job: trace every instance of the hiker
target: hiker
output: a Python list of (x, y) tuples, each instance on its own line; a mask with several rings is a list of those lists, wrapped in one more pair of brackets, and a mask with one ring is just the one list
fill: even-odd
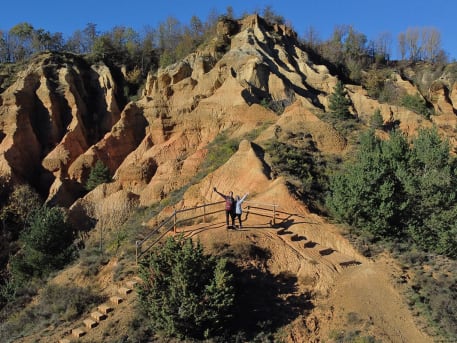
[(226, 221), (227, 229), (229, 229), (230, 228), (229, 223), (229, 217), (231, 218), (232, 226), (232, 228), (235, 228), (235, 200), (233, 197), (233, 193), (231, 190), (227, 195), (220, 193), (214, 186), (213, 190), (217, 193), (224, 198), (225, 202)]
[(241, 199), (238, 194), (235, 198), (235, 214), (237, 219), (238, 217), (239, 225), (240, 230), (242, 227), (242, 222), (241, 218), (242, 212), (242, 204), (245, 199), (249, 193), (246, 193)]

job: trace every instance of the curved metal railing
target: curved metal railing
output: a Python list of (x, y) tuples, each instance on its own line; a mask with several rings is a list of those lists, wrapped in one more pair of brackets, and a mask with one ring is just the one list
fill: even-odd
[[(223, 206), (216, 210), (213, 209), (214, 206), (223, 204), (225, 201), (218, 201), (189, 208), (185, 208), (173, 211), (173, 213), (154, 228), (144, 237), (140, 240), (137, 240), (135, 244), (136, 252), (136, 263), (143, 256), (169, 232), (172, 230), (176, 235), (178, 226), (190, 221), (195, 222), (196, 220), (200, 220), (204, 223), (212, 221), (212, 216), (215, 214), (226, 211)], [(270, 217), (272, 218), (272, 224), (274, 225), (277, 214), (282, 213), (286, 214), (286, 212), (278, 211), (279, 206), (275, 204), (256, 203), (247, 201), (243, 203), (244, 207), (243, 213), (261, 216)]]

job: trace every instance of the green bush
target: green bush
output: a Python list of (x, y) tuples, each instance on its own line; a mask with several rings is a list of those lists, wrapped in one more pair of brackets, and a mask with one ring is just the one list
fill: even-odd
[(67, 222), (62, 208), (50, 208), (43, 205), (36, 213), (32, 219), (29, 228), (22, 234), (20, 239), (23, 243), (23, 247), (19, 254), (15, 255), (11, 262), (11, 271), (14, 278), (20, 279), (26, 279), (31, 276), (46, 276), (52, 271), (60, 268), (70, 261), (73, 256), (73, 249), (72, 245), (74, 238), (74, 230)]
[(442, 141), (435, 129), (423, 129), (412, 142), (412, 148), (404, 136), (394, 131), (386, 142), (375, 137), (373, 131), (361, 137), (360, 149), (354, 161), (346, 164), (344, 171), (335, 174), (330, 180), (330, 191), (326, 203), (331, 212), (337, 219), (347, 223), (360, 232), (365, 230), (378, 239), (396, 239), (401, 238), (413, 243), (424, 251), (431, 251), (453, 257), (457, 256), (457, 164), (455, 158), (450, 157), (450, 148), (447, 141)]
[(364, 74), (362, 78), (362, 84), (366, 89), (369, 96), (375, 99), (379, 99), (383, 91), (385, 84), (386, 80), (392, 72), (391, 70), (387, 69), (378, 69), (375, 67), (373, 67)]
[(36, 212), (41, 206), (42, 202), (38, 194), (28, 185), (17, 185), (12, 191), (8, 198), (8, 200), (4, 207), (0, 211), (0, 220), (2, 220), (5, 230), (4, 234), (7, 234), (9, 239), (13, 240), (17, 239), (20, 233), (30, 222)]
[(140, 286), (139, 293), (140, 304), (147, 315), (151, 328), (155, 331), (167, 336), (203, 338), (212, 336), (224, 330), (225, 324), (230, 318), (235, 296), (234, 288), (231, 284), (233, 275), (227, 271), (226, 259), (217, 259), (204, 253), (200, 243), (194, 244), (192, 239), (177, 238), (168, 238), (163, 247), (155, 247), (151, 254), (141, 261), (139, 274), (143, 282)]
[(268, 98), (263, 98), (260, 103), (260, 105), (267, 109), (272, 111), (278, 115), (281, 115), (284, 111), (286, 107), (293, 103), (294, 100), (292, 96), (286, 99), (280, 100), (274, 100), (270, 97), (266, 97)]
[(428, 118), (429, 118), (432, 113), (432, 111), (428, 108), (426, 103), (422, 96), (418, 95), (420, 94), (413, 95), (405, 94), (401, 99), (401, 105), (411, 110)]
[(97, 187), (98, 185), (112, 181), (111, 180), (111, 176), (108, 168), (104, 165), (102, 161), (98, 160), (95, 164), (93, 168), (91, 169), (85, 188), (90, 191)]
[(271, 157), (271, 167), (273, 174), (286, 176), (290, 185), (307, 200), (307, 205), (311, 207), (315, 210), (319, 210), (324, 202), (323, 195), (326, 189), (328, 180), (325, 174), (325, 162), (315, 147), (314, 142), (310, 139), (301, 139), (302, 146), (295, 146), (289, 143), (293, 137), (286, 143), (275, 140), (267, 144), (266, 151)]

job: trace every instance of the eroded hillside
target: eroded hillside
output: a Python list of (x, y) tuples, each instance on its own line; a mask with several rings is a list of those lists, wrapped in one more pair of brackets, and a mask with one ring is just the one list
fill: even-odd
[[(174, 206), (179, 209), (217, 200), (213, 187), (224, 191), (233, 190), (236, 194), (251, 193), (251, 201), (279, 204), (283, 211), (291, 214), (274, 228), (258, 219), (249, 218), (246, 230), (228, 235), (217, 220), (214, 229), (191, 232), (210, 247), (221, 241), (253, 243), (273, 252), (266, 266), (271, 274), (292, 273), (299, 280), (297, 288), (285, 295), (300, 297), (310, 293), (317, 297), (313, 300), (314, 311), (302, 307), (293, 319), (287, 339), (291, 342), (319, 341), (330, 335), (336, 320), (343, 327), (348, 313), (358, 312), (362, 323), (371, 323), (365, 330), (373, 336), (396, 342), (429, 341), (417, 326), (390, 280), (396, 266), (386, 267), (383, 261), (371, 261), (359, 254), (339, 233), (338, 228), (310, 211), (305, 199), (299, 199), (289, 190), (287, 181), (273, 173), (265, 149), (268, 142), (296, 140), (298, 145), (308, 141), (323, 156), (344, 156), (353, 152), (354, 138), (339, 131), (322, 116), (329, 109), (329, 97), (339, 79), (324, 65), (315, 64), (297, 41), (295, 33), (283, 25), (270, 26), (257, 16), (250, 16), (240, 21), (222, 21), (218, 27), (218, 37), (181, 61), (149, 76), (140, 99), (126, 104), (118, 90), (120, 81), (104, 64), (89, 66), (76, 56), (40, 55), (0, 97), (0, 174), (15, 183), (30, 183), (46, 196), (49, 203), (67, 207), (74, 225), (81, 230), (95, 230), (92, 223), (101, 223), (134, 207), (147, 207), (166, 199), (174, 191), (190, 186)], [(407, 134), (413, 135), (419, 127), (437, 125), (456, 145), (455, 136), (457, 98), (454, 84), (433, 83), (430, 87), (435, 113), (429, 121), (411, 110), (372, 99), (360, 85), (345, 85), (352, 104), (351, 111), (361, 127), (368, 126), (372, 114), (379, 109), (385, 123), (394, 123)], [(241, 141), (236, 154), (221, 167), (195, 181), (208, 155), (208, 145), (221, 135)], [(113, 175), (113, 181), (88, 192), (84, 187), (91, 169), (100, 159)], [(419, 89), (398, 74), (391, 76), (397, 87), (414, 96)], [(63, 273), (71, 273), (71, 282), (90, 283), (78, 266)], [(172, 211), (167, 207), (160, 216), (142, 224), (152, 226)], [(381, 288), (383, 294), (393, 293), (387, 298), (370, 296)], [(97, 280), (108, 295), (110, 289), (105, 280)], [(218, 46), (223, 40), (227, 51), (221, 52)], [(355, 292), (353, 285), (364, 285), (360, 292)], [(84, 339), (101, 339), (89, 333)], [(109, 264), (103, 272), (109, 274), (113, 265)], [(55, 337), (64, 335), (64, 330), (57, 332)], [(62, 283), (66, 274), (56, 278)], [(29, 339), (39, 339), (40, 333)]]

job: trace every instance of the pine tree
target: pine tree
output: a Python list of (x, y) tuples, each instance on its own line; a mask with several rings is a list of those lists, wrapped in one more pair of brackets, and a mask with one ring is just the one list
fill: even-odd
[(225, 325), (230, 317), (234, 302), (235, 293), (232, 284), (232, 276), (227, 267), (225, 259), (217, 259), (204, 253), (201, 243), (194, 244), (191, 239), (186, 239), (182, 237), (176, 239), (172, 237), (167, 240), (164, 246), (154, 249), (152, 253), (140, 263), (140, 276), (144, 282), (140, 285), (139, 295), (141, 305), (148, 317), (152, 328), (157, 331), (167, 336), (188, 337), (198, 338), (209, 337), (224, 330)]
[(421, 250), (444, 254), (450, 257), (457, 257), (457, 160), (451, 156), (449, 142), (441, 139), (436, 128), (420, 130), (417, 137), (410, 142), (404, 135), (396, 131), (392, 131), (389, 140), (382, 140), (376, 137), (373, 130), (360, 138), (360, 149), (354, 160), (349, 161), (345, 166), (344, 170), (333, 175), (330, 182), (330, 191), (326, 201), (329, 210), (335, 218), (352, 226), (357, 231), (367, 231), (377, 239), (401, 239), (412, 243)]
[(21, 239), (24, 245), (20, 253), (15, 255), (11, 262), (11, 270), (14, 277), (19, 280), (33, 276), (46, 276), (52, 271), (62, 267), (71, 260), (73, 251), (72, 245), (74, 238), (74, 231), (67, 221), (63, 209), (57, 207), (51, 208), (43, 205), (35, 214), (30, 223), (30, 227), (22, 234)]
[(336, 117), (343, 119), (350, 118), (351, 114), (348, 107), (352, 104), (349, 98), (342, 82), (338, 81), (334, 88), (334, 92), (330, 95), (329, 100), (329, 108), (332, 114)]
[(97, 187), (99, 185), (103, 183), (109, 182), (111, 179), (109, 170), (99, 159), (95, 164), (93, 168), (91, 169), (85, 188), (90, 191)]

